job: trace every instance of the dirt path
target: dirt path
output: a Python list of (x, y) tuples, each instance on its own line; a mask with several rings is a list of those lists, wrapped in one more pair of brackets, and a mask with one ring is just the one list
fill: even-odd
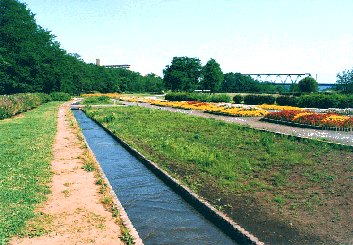
[(148, 103), (129, 102), (125, 101), (119, 101), (122, 103), (129, 105), (136, 105), (163, 110), (168, 110), (174, 112), (178, 112), (185, 113), (197, 116), (209, 118), (213, 118), (224, 121), (229, 122), (233, 122), (245, 125), (248, 125), (255, 128), (262, 129), (283, 134), (299, 136), (300, 137), (308, 138), (325, 139), (332, 142), (345, 144), (353, 146), (353, 133), (351, 130), (350, 132), (325, 130), (319, 130), (308, 128), (304, 128), (294, 127), (273, 123), (264, 122), (260, 121), (259, 122), (260, 118), (248, 117), (236, 117), (222, 116), (206, 113), (202, 111), (194, 110), (186, 110), (178, 109), (170, 107), (163, 107), (152, 105)]
[(115, 218), (112, 217), (112, 213), (105, 209), (101, 201), (101, 194), (99, 194), (99, 186), (95, 184), (95, 172), (87, 172), (81, 168), (82, 164), (81, 155), (83, 152), (81, 145), (70, 124), (68, 117), (69, 110), (67, 107), (61, 106), (59, 110), (58, 119), (58, 130), (53, 148), (54, 154), (54, 159), (52, 165), (53, 176), (51, 186), (51, 194), (47, 202), (43, 206), (40, 211), (47, 215), (52, 221), (48, 228), (50, 229), (49, 234), (38, 237), (21, 239), (17, 238), (13, 239), (9, 244), (33, 244), (37, 245), (44, 244), (124, 244), (119, 237), (121, 234), (119, 225), (115, 223)]

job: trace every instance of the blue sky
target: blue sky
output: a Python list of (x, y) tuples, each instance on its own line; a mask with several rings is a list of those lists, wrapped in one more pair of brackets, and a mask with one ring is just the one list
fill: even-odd
[(319, 83), (335, 83), (337, 73), (353, 69), (353, 0), (187, 0), (29, 0), (21, 1), (36, 15), (37, 23), (57, 36), (56, 40), (61, 43), (61, 47), (71, 53), (78, 53), (86, 63), (95, 63), (95, 58), (100, 58), (103, 65), (124, 64), (131, 64), (131, 70), (144, 74), (153, 73), (162, 76), (164, 67), (170, 64), (174, 56), (185, 56), (199, 58), (203, 65), (212, 57), (220, 64), (224, 73), (232, 72), (249, 73), (310, 73), (317, 78)]

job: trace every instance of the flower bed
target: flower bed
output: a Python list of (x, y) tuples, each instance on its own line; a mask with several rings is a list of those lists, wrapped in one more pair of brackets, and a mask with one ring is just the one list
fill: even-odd
[(260, 117), (266, 115), (268, 112), (265, 110), (258, 109), (253, 107), (249, 108), (241, 107), (230, 107), (223, 103), (219, 104), (202, 102), (200, 101), (167, 101), (155, 100), (139, 98), (125, 97), (121, 97), (120, 99), (125, 101), (151, 103), (152, 105), (163, 106), (170, 106), (176, 108), (187, 110), (200, 110), (209, 113), (228, 116), (245, 117)]
[(220, 111), (222, 112), (233, 116), (246, 117), (259, 117), (264, 116), (269, 113), (267, 112), (269, 111), (256, 109), (253, 108), (249, 109), (241, 108), (227, 108), (225, 109)]
[(324, 113), (322, 114), (309, 111), (297, 111), (285, 110), (285, 111), (269, 113), (263, 119), (280, 122), (287, 122), (295, 125), (296, 124), (299, 126), (308, 126), (322, 129), (337, 130), (351, 131), (353, 126), (353, 117), (342, 116), (335, 113)]
[(120, 97), (120, 100), (132, 102), (148, 103), (151, 103), (155, 101), (154, 99), (143, 98), (139, 97), (128, 97), (122, 96), (124, 97)]
[(209, 111), (218, 110), (224, 107), (218, 107), (217, 105), (209, 103), (197, 101), (187, 101), (185, 102), (175, 102), (175, 104), (173, 107), (189, 110), (198, 110)]
[(298, 111), (302, 111), (304, 110), (298, 107), (286, 106), (273, 105), (263, 104), (264, 105), (259, 105), (255, 107), (268, 110), (289, 110)]
[(173, 103), (175, 102), (166, 101), (156, 100), (150, 103), (153, 105), (162, 106), (173, 106)]
[(81, 94), (81, 97), (89, 97), (100, 96), (104, 96), (102, 95), (112, 98), (120, 98), (122, 95), (118, 93), (95, 93), (93, 94)]

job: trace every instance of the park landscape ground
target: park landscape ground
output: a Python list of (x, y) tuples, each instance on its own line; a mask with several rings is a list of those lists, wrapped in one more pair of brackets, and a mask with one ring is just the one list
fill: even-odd
[[(268, 152), (275, 151), (273, 147), (286, 147), (285, 138), (265, 134), (254, 136), (248, 127), (233, 128), (221, 123), (216, 123), (212, 120), (205, 121), (176, 115), (173, 123), (170, 115), (138, 110), (134, 114), (133, 109), (119, 108), (96, 109), (98, 116), (113, 112), (123, 117), (126, 122), (118, 121), (121, 131), (128, 130), (130, 136), (126, 138), (126, 133), (117, 134), (184, 183), (227, 215), (266, 243), (273, 244), (289, 241), (296, 244), (307, 244), (311, 241), (315, 244), (328, 244), (333, 243), (348, 244), (352, 243), (352, 174), (353, 170), (352, 163), (353, 155), (351, 149), (330, 147), (322, 143), (316, 144), (309, 140), (301, 142), (292, 138), (290, 150), (286, 148), (281, 151), (277, 151), (277, 155), (294, 155), (295, 162), (283, 168), (280, 157), (275, 161), (270, 161), (271, 154), (264, 156), (261, 148), (265, 148)], [(147, 144), (151, 140), (147, 134), (141, 134), (140, 123), (144, 125), (145, 132), (154, 132), (152, 128), (146, 128), (155, 118), (167, 120), (170, 131), (164, 133), (176, 132), (174, 143), (172, 137), (166, 138), (164, 147), (179, 147), (180, 140), (188, 140), (189, 135), (194, 143), (199, 139), (211, 151), (216, 147), (226, 155), (228, 150), (224, 145), (218, 144), (210, 146), (205, 139), (210, 139), (214, 142), (226, 141), (231, 138), (233, 146), (238, 139), (242, 140), (241, 147), (229, 148), (243, 157), (247, 154), (252, 158), (267, 158), (262, 160), (262, 165), (244, 173), (238, 172), (238, 176), (213, 173), (211, 168), (215, 168), (217, 164), (212, 163), (208, 166), (197, 166), (197, 160), (189, 161), (159, 150), (158, 144)], [(101, 244), (108, 238), (91, 237), (83, 235), (91, 229), (103, 230), (107, 228), (103, 223), (108, 219), (86, 208), (87, 203), (93, 200), (83, 199), (82, 207), (74, 210), (82, 217), (77, 217), (74, 226), (67, 219), (67, 215), (50, 214), (49, 223), (45, 229), (54, 230), (58, 244), (66, 244), (59, 237), (72, 241), (79, 238), (86, 238), (83, 242)], [(77, 166), (78, 159), (67, 154), (71, 148), (77, 151), (77, 143), (71, 142), (73, 138), (61, 135), (59, 130), (58, 135), (69, 141), (58, 162), (74, 161), (74, 165), (62, 164), (61, 167), (71, 167), (70, 171), (55, 169), (53, 164), (53, 170), (61, 173), (53, 175), (53, 188), (57, 184), (58, 190), (52, 192), (48, 203), (44, 205), (42, 210), (56, 205), (60, 206), (56, 201), (72, 203), (78, 190), (82, 190), (79, 182), (73, 181), (85, 176), (95, 183), (94, 174), (83, 173)], [(55, 239), (52, 232), (35, 239), (13, 240), (13, 244), (35, 241), (39, 242), (43, 239)], [(236, 186), (236, 191), (232, 190), (234, 178), (241, 184)], [(188, 124), (189, 120), (200, 127), (196, 129)], [(65, 182), (55, 181), (59, 177), (68, 178)], [(75, 232), (65, 237), (63, 231)], [(100, 203), (98, 195), (93, 202)], [(86, 227), (83, 223), (95, 221)], [(157, 141), (164, 142), (154, 134)], [(270, 160), (269, 166), (263, 163)], [(96, 188), (93, 183), (90, 191)], [(138, 129), (139, 135), (132, 129)], [(177, 134), (184, 134), (180, 139)], [(230, 157), (227, 161), (235, 161)], [(251, 146), (251, 140), (256, 144)], [(182, 129), (177, 131), (176, 126)], [(219, 132), (217, 128), (224, 129)], [(240, 160), (252, 161), (241, 158)], [(160, 124), (166, 123), (162, 120)]]
[[(281, 136), (266, 132), (260, 132), (249, 127), (219, 122), (209, 119), (198, 118), (180, 113), (169, 113), (165, 111), (134, 107), (123, 108), (87, 109), (87, 114), (108, 128), (162, 167), (193, 190), (263, 241), (270, 244), (329, 244), (333, 243), (350, 244), (352, 240), (352, 212), (351, 208), (352, 198), (352, 151), (350, 147), (342, 147), (308, 139), (298, 139), (294, 137)], [(279, 129), (283, 125), (276, 125)]]
[[(72, 114), (68, 107), (61, 106), (59, 109), (56, 104), (55, 112), (59, 111), (57, 116), (54, 114), (46, 116), (57, 118), (57, 131), (52, 150), (53, 158), (50, 165), (51, 179), (46, 185), (50, 188), (50, 193), (47, 197), (47, 201), (39, 203), (34, 212), (35, 216), (27, 222), (27, 225), (20, 230), (19, 235), (14, 237), (10, 240), (9, 244), (115, 244), (127, 244), (123, 240), (129, 241), (130, 237), (126, 236), (124, 240), (120, 237), (127, 234), (125, 228), (121, 223), (118, 213), (112, 213), (112, 200), (102, 182), (102, 177), (97, 171), (86, 171), (84, 166), (90, 166), (92, 169), (96, 164), (94, 159), (85, 145), (79, 129), (75, 122)], [(20, 118), (32, 118), (25, 113), (13, 118), (5, 120), (1, 123), (5, 126), (13, 121), (16, 123), (22, 123)], [(47, 114), (43, 110), (41, 114)], [(50, 107), (45, 109), (54, 110)], [(3, 239), (2, 244), (6, 244)], [(38, 108), (33, 110), (34, 113)]]

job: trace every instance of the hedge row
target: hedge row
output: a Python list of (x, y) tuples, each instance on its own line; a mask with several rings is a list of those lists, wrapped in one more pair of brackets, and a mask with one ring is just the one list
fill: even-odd
[[(243, 98), (245, 104), (253, 105), (270, 104), (275, 104), (283, 106), (293, 106), (305, 108), (319, 108), (323, 109), (332, 108), (353, 108), (353, 95), (331, 94), (326, 94), (318, 93), (314, 94), (303, 95), (299, 97), (291, 96), (282, 96), (276, 97), (269, 95), (248, 95)], [(237, 95), (233, 99), (234, 103), (240, 103), (241, 99), (241, 96)]]
[[(300, 97), (290, 96), (283, 96), (275, 97), (271, 95), (249, 95), (243, 96), (238, 94), (233, 97), (233, 101), (236, 105), (242, 103), (252, 105), (271, 104), (275, 104), (283, 106), (295, 106), (305, 108), (319, 108), (323, 109), (330, 108), (353, 108), (353, 95), (331, 94), (316, 93), (314, 94), (301, 95)], [(210, 95), (194, 93), (168, 93), (165, 97), (166, 100), (175, 101), (192, 101), (215, 102), (227, 102), (227, 103), (231, 101), (231, 97), (225, 94), (214, 94)]]
[(246, 95), (244, 98), (244, 104), (253, 105), (271, 104), (275, 104), (275, 97), (270, 95)]
[(224, 102), (228, 103), (231, 102), (232, 98), (228, 95), (224, 94), (210, 94), (212, 95), (195, 93), (173, 92), (170, 92), (172, 93), (168, 93), (165, 97), (166, 100), (173, 101), (196, 101), (209, 102), (213, 102), (217, 103), (220, 102)]
[(279, 105), (283, 105), (296, 106), (304, 108), (319, 108), (323, 109), (332, 108), (353, 108), (353, 95), (331, 94), (317, 94), (303, 95), (299, 97), (285, 96), (281, 96), (276, 99), (276, 103)]
[(67, 93), (61, 92), (54, 92), (50, 94), (51, 100), (54, 101), (67, 101), (71, 100), (71, 95)]
[(71, 95), (64, 93), (56, 92), (49, 95), (44, 93), (25, 93), (10, 95), (0, 95), (0, 120), (8, 118), (36, 107), (44, 103), (51, 101), (66, 101), (71, 99)]

